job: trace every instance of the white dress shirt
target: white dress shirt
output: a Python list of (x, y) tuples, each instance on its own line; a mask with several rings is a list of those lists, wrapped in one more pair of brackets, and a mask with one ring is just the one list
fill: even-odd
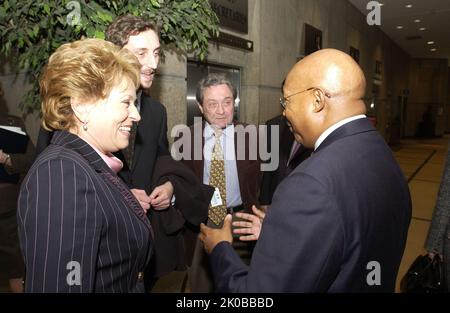
[(340, 121), (338, 123), (334, 124), (323, 132), (319, 137), (315, 143), (314, 147), (314, 151), (318, 148), (323, 141), (334, 131), (340, 127), (354, 120), (360, 119), (362, 118), (366, 118), (366, 115), (362, 114), (361, 115), (353, 116)]

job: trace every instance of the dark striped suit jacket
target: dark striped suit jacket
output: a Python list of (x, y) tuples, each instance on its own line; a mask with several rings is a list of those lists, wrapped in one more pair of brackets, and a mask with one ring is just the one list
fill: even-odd
[(138, 202), (124, 184), (93, 149), (90, 145), (71, 133), (58, 131), (54, 134), (50, 146), (39, 155), (22, 184), (19, 198), (18, 209), (19, 237), (26, 264), (26, 281), (25, 288), (27, 292), (136, 292), (139, 271), (143, 271), (150, 258), (153, 242), (151, 227)]

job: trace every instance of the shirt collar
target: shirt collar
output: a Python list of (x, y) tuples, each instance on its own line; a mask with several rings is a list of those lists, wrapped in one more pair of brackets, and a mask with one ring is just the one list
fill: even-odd
[(105, 154), (89, 143), (87, 142), (100, 156), (107, 165), (117, 174), (123, 167), (123, 162), (112, 154), (112, 153)]
[(319, 137), (316, 141), (314, 147), (314, 151), (318, 148), (323, 141), (334, 131), (340, 127), (352, 121), (366, 117), (366, 115), (362, 114), (361, 114), (344, 119), (335, 124), (334, 124), (324, 131)]
[[(209, 138), (214, 136), (214, 131), (212, 126), (206, 121), (205, 131), (204, 132), (204, 136), (205, 138)], [(223, 131), (223, 135), (228, 136), (226, 137), (233, 135), (234, 133), (234, 126), (232, 123), (228, 125), (227, 126)]]

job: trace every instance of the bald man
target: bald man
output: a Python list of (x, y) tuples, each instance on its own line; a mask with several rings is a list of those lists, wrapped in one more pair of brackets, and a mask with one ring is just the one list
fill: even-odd
[(406, 181), (388, 146), (366, 117), (363, 97), (365, 93), (365, 79), (362, 71), (349, 55), (334, 49), (324, 49), (310, 55), (298, 62), (288, 74), (283, 91), (284, 97), (280, 100), (284, 108), (284, 114), (289, 121), (296, 140), (307, 147), (315, 149), (313, 155), (298, 166), (278, 187), (274, 195), (272, 205), (264, 220), (259, 238), (253, 254), (250, 266), (244, 265), (231, 247), (230, 216), (227, 217), (223, 228), (214, 230), (202, 225), (200, 238), (211, 255), (211, 263), (218, 291), (227, 292), (393, 292), (397, 273), (404, 249), (411, 216), (411, 201)]

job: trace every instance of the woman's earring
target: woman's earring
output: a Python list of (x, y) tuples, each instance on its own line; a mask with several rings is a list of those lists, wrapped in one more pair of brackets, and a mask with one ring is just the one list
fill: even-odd
[(87, 123), (88, 122), (84, 122), (83, 125), (83, 130), (86, 131), (88, 130)]

